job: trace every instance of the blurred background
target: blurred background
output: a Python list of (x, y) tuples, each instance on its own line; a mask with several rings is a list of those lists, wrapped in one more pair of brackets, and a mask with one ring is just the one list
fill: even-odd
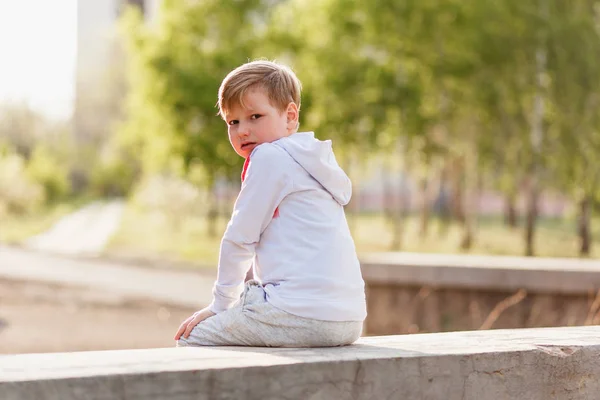
[[(59, 0), (0, 0), (0, 245), (0, 265), (17, 269), (26, 264), (63, 265), (62, 259), (48, 254), (180, 270), (193, 270), (211, 280), (215, 272), (219, 243), (240, 185), (241, 160), (230, 147), (225, 125), (216, 114), (217, 89), (228, 71), (249, 60), (264, 58), (290, 64), (303, 84), (300, 130), (314, 131), (319, 139), (332, 139), (338, 160), (354, 182), (354, 196), (346, 210), (359, 254), (387, 251), (595, 258), (599, 256), (600, 169), (596, 159), (600, 152), (600, 2), (592, 0), (556, 1), (373, 0), (368, 2), (342, 0)], [(5, 336), (0, 352), (48, 351), (166, 345), (182, 319), (194, 308), (145, 301), (115, 300), (107, 286), (86, 295), (55, 281), (51, 287), (31, 281), (0, 280), (0, 337)], [(56, 342), (43, 343), (23, 336), (36, 318), (46, 318), (56, 332)], [(141, 342), (131, 339), (137, 329), (153, 332), (155, 341)], [(82, 337), (100, 336), (94, 344), (68, 336), (88, 325)], [(101, 308), (107, 312), (106, 327), (97, 319)]]

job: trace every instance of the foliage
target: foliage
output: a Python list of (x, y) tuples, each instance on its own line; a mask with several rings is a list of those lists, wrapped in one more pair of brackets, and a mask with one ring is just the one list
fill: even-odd
[(48, 133), (49, 122), (45, 121), (43, 117), (28, 105), (23, 103), (7, 103), (0, 103), (0, 141), (9, 144), (15, 152), (24, 157), (28, 158), (33, 150), (36, 142)]
[(497, 2), (465, 2), (458, 0), (376, 0), (365, 2), (342, 0), (244, 0), (233, 2), (164, 0), (156, 26), (145, 25), (138, 14), (129, 12), (123, 20), (130, 55), (129, 88), (125, 123), (119, 128), (121, 144), (139, 157), (142, 170), (149, 174), (166, 171), (190, 176), (188, 171), (202, 169), (200, 182), (211, 188), (218, 176), (235, 177), (241, 162), (229, 147), (223, 123), (215, 115), (216, 93), (222, 78), (236, 66), (251, 59), (265, 57), (286, 62), (294, 68), (304, 85), (301, 119), (302, 130), (315, 130), (317, 135), (335, 139), (336, 151), (345, 159), (365, 159), (371, 157), (405, 158), (413, 167), (412, 174), (427, 179), (446, 170), (454, 171), (455, 192), (462, 186), (472, 192), (483, 186), (500, 190), (512, 199), (526, 178), (544, 188), (558, 189), (570, 194), (574, 200), (598, 197), (600, 174), (594, 163), (600, 148), (600, 119), (597, 110), (600, 102), (600, 6), (594, 0), (524, 2), (517, 0)]
[(132, 191), (138, 178), (139, 174), (135, 158), (123, 151), (119, 151), (111, 146), (108, 146), (105, 153), (95, 158), (95, 162), (91, 169), (89, 179), (89, 190), (93, 195), (101, 197), (120, 197), (129, 195)]
[(26, 173), (29, 178), (43, 187), (45, 195), (45, 202), (52, 204), (66, 197), (70, 193), (69, 171), (68, 166), (47, 146), (40, 144), (34, 148), (26, 168)]
[(5, 103), (0, 106), (0, 142), (5, 144), (0, 153), (3, 158), (4, 165), (2, 173), (4, 177), (6, 187), (14, 186), (11, 190), (4, 188), (4, 198), (14, 198), (16, 191), (37, 193), (41, 187), (41, 194), (32, 195), (31, 201), (24, 200), (22, 205), (13, 204), (10, 208), (15, 212), (32, 211), (40, 202), (51, 204), (64, 199), (71, 193), (69, 176), (73, 154), (70, 142), (70, 130), (67, 122), (49, 120), (25, 104), (17, 104)]
[(143, 25), (138, 15), (132, 10), (126, 14), (123, 20), (131, 56), (130, 73), (130, 91), (126, 111), (128, 118), (121, 128), (123, 143), (140, 151), (145, 171), (158, 171), (185, 172), (195, 165), (202, 166), (207, 178), (205, 183), (210, 186), (218, 175), (229, 175), (240, 168), (241, 160), (232, 152), (227, 138), (225, 125), (216, 115), (216, 95), (221, 81), (230, 70), (244, 62), (255, 57), (254, 50), (260, 39), (260, 16), (269, 9), (270, 1), (247, 0), (232, 2), (213, 0), (198, 2), (183, 2), (166, 0), (162, 4), (158, 25), (152, 30)]
[(42, 205), (44, 200), (44, 188), (39, 184), (33, 181), (27, 176), (25, 159), (14, 152), (10, 152), (5, 148), (3, 151), (0, 147), (0, 217), (10, 214), (25, 214), (34, 211)]

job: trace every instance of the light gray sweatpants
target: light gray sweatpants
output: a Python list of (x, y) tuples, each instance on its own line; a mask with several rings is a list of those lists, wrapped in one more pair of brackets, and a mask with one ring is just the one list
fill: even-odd
[(245, 289), (239, 301), (234, 307), (207, 319), (195, 326), (187, 339), (182, 336), (177, 342), (177, 347), (190, 346), (249, 346), (272, 347), (325, 347), (349, 345), (357, 340), (361, 336), (363, 322), (357, 321), (350, 321), (344, 322), (315, 320), (292, 315), (273, 306), (266, 301), (266, 294), (261, 284), (254, 280), (246, 282)]

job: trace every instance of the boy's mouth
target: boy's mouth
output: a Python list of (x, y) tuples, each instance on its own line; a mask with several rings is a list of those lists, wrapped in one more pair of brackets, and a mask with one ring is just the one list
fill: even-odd
[(242, 150), (243, 149), (247, 149), (247, 148), (256, 144), (255, 142), (247, 142), (249, 143), (245, 143), (241, 145)]

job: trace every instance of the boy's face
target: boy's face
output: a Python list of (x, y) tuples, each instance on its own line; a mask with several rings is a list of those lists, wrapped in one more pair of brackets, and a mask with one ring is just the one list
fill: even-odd
[(228, 126), (229, 139), (237, 154), (245, 158), (249, 157), (253, 149), (260, 144), (274, 141), (294, 133), (297, 126), (298, 116), (297, 106), (293, 102), (288, 105), (287, 109), (282, 111), (272, 106), (265, 91), (261, 88), (255, 88), (247, 92), (243, 99), (245, 109), (240, 104), (233, 106), (225, 116), (225, 120)]

